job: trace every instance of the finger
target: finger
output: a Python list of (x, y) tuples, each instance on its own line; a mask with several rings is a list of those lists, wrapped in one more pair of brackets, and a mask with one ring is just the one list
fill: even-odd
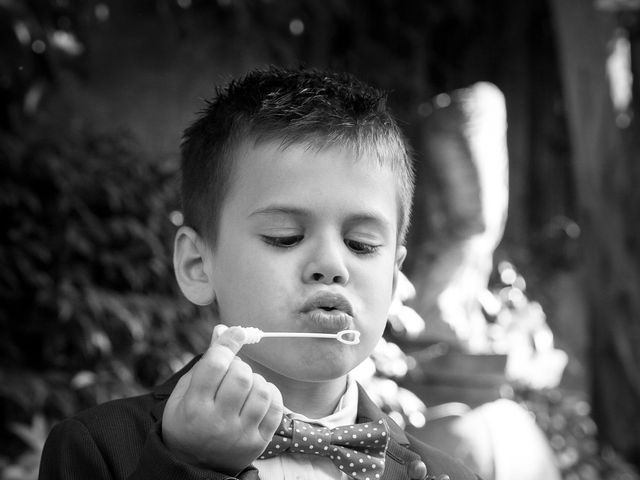
[(207, 353), (214, 349), (220, 348), (224, 347), (231, 351), (233, 356), (235, 356), (244, 344), (246, 340), (246, 336), (243, 328), (238, 326), (228, 327), (222, 324), (216, 326), (213, 331), (211, 343)]
[(253, 385), (253, 379), (254, 375), (249, 365), (236, 357), (231, 363), (213, 399), (215, 407), (221, 412), (226, 415), (238, 415), (248, 396)]
[(202, 399), (212, 401), (220, 385), (236, 355), (242, 346), (245, 339), (244, 331), (238, 327), (231, 327), (219, 326), (214, 329), (210, 346), (193, 368), (191, 380), (188, 393)]
[(268, 383), (268, 385), (271, 390), (271, 397), (272, 399), (268, 409), (258, 428), (260, 434), (265, 441), (270, 441), (277, 429), (280, 425), (284, 414), (284, 407), (281, 393), (275, 385)]
[(219, 324), (214, 327), (212, 335), (211, 342), (209, 343), (212, 343), (218, 339), (222, 334), (225, 331), (229, 329), (229, 327), (223, 324)]
[(163, 412), (163, 428), (170, 423), (167, 419), (170, 416), (174, 415), (178, 405), (182, 400), (189, 386), (191, 375), (191, 370), (184, 375), (181, 376), (173, 389)]
[(191, 380), (193, 368), (180, 377), (177, 382), (171, 393), (171, 395), (176, 401), (181, 399), (185, 394), (189, 386)]
[(271, 404), (273, 392), (264, 377), (258, 374), (253, 374), (253, 382), (251, 390), (247, 396), (245, 402), (240, 411), (240, 415), (244, 423), (249, 426), (257, 426), (262, 420), (266, 414)]
[(185, 375), (181, 376), (173, 389), (164, 409), (162, 417), (162, 424), (163, 434), (167, 434), (167, 431), (171, 431), (176, 425), (177, 412), (184, 398), (189, 386), (192, 370), (189, 370)]

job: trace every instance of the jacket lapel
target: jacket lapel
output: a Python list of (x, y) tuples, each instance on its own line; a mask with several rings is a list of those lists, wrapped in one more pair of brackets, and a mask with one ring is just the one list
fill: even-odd
[(416, 453), (412, 451), (408, 448), (410, 443), (404, 431), (373, 402), (367, 395), (362, 387), (358, 383), (359, 394), (357, 423), (384, 419), (388, 426), (390, 437), (387, 452), (384, 472), (380, 480), (410, 480), (408, 466), (414, 461), (420, 461), (421, 457)]

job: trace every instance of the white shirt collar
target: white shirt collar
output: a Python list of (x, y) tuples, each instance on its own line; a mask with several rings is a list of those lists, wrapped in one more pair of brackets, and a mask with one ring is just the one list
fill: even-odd
[(327, 416), (317, 419), (312, 419), (290, 410), (285, 406), (285, 414), (295, 419), (321, 425), (329, 428), (333, 428), (339, 426), (353, 424), (356, 422), (358, 405), (358, 390), (356, 381), (349, 375), (347, 378), (347, 384), (346, 389), (337, 406), (333, 413)]

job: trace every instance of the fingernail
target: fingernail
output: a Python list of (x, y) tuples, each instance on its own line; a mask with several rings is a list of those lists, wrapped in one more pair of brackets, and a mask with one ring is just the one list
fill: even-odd
[(228, 328), (229, 332), (227, 334), (228, 337), (232, 340), (240, 344), (243, 344), (246, 338), (244, 330), (242, 327), (234, 326), (235, 327), (230, 327)]
[(223, 324), (219, 324), (214, 327), (212, 334), (212, 341), (214, 341), (218, 339), (229, 327)]

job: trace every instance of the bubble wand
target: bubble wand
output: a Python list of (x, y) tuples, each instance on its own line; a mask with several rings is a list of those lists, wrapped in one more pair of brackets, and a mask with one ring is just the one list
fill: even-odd
[(317, 338), (334, 339), (346, 345), (354, 345), (360, 343), (360, 332), (356, 330), (343, 330), (336, 333), (319, 333), (297, 332), (265, 332), (255, 327), (239, 327), (244, 330), (245, 336), (245, 344), (254, 344), (259, 342), (264, 338)]

